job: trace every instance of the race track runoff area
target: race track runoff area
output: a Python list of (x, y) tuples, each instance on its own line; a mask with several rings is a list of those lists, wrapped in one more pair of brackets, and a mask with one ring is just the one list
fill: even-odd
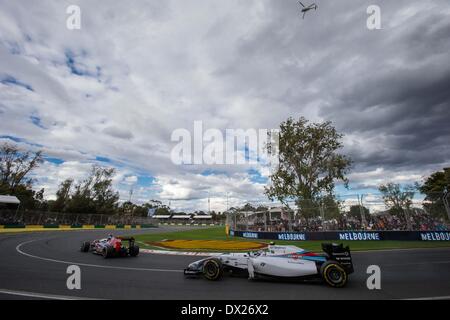
[[(294, 299), (387, 299), (450, 298), (450, 247), (384, 250), (376, 251), (359, 247), (360, 251), (353, 251), (353, 258), (355, 273), (351, 274), (347, 287), (340, 289), (333, 289), (320, 282), (295, 283), (275, 281), (250, 281), (245, 278), (235, 277), (224, 277), (221, 281), (213, 282), (202, 279), (185, 278), (182, 271), (190, 263), (200, 258), (195, 256), (156, 254), (142, 253), (137, 258), (104, 259), (100, 256), (89, 253), (82, 253), (79, 249), (81, 242), (105, 237), (112, 230), (73, 230), (69, 232), (50, 231), (42, 232), (4, 233), (0, 235), (0, 299), (199, 299), (271, 299), (289, 300)], [(161, 240), (161, 234), (166, 235), (177, 230), (187, 231), (186, 227), (163, 227), (158, 228), (123, 230), (114, 230), (115, 235), (134, 235), (143, 241)], [(372, 265), (379, 265), (381, 272), (381, 290), (368, 290), (366, 283), (368, 277), (367, 268)], [(66, 283), (68, 276), (67, 269), (69, 265), (78, 265), (81, 271), (81, 289), (68, 290)]]

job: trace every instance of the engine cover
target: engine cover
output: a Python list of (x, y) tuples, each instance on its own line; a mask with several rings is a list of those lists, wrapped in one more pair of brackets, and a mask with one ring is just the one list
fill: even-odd
[(262, 257), (250, 258), (250, 260), (256, 273), (270, 276), (283, 277), (299, 277), (311, 275), (314, 275), (318, 273), (315, 261), (303, 260), (304, 259), (281, 258), (276, 258), (268, 256), (260, 256)]

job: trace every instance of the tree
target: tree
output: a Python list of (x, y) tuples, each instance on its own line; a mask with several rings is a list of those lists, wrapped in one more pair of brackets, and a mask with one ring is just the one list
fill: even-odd
[(67, 210), (69, 212), (111, 214), (116, 211), (119, 198), (118, 192), (114, 191), (112, 187), (112, 178), (115, 173), (115, 168), (104, 168), (94, 165), (88, 177), (84, 180), (76, 185), (68, 205)]
[[(123, 202), (120, 207), (118, 211), (119, 214), (131, 214), (134, 216), (147, 217), (149, 208), (155, 208), (155, 214), (160, 215), (169, 215), (172, 213), (170, 207), (163, 205), (161, 201), (157, 200), (149, 200), (149, 202), (139, 205), (133, 203), (129, 201)], [(181, 214), (186, 214), (184, 213), (178, 213)]]
[[(341, 202), (337, 200), (333, 194), (328, 194), (324, 196), (313, 200), (309, 199), (302, 199), (298, 200), (297, 204), (299, 209), (299, 213), (305, 218), (313, 218), (318, 217), (323, 215), (326, 220), (339, 217), (341, 213)], [(308, 224), (308, 220), (306, 223)]]
[(115, 168), (104, 168), (96, 166), (93, 166), (91, 173), (92, 180), (92, 184), (93, 196), (97, 214), (98, 213), (113, 213), (117, 207), (117, 203), (119, 199), (119, 193), (113, 190), (112, 185), (112, 179), (115, 174)]
[(332, 196), (335, 185), (335, 181), (340, 180), (347, 186), (348, 182), (346, 176), (352, 162), (347, 156), (337, 153), (343, 146), (341, 142), (342, 134), (339, 134), (329, 121), (322, 123), (310, 123), (302, 116), (298, 121), (290, 118), (280, 124), (279, 145), (279, 165), (275, 173), (270, 176), (271, 185), (265, 188), (265, 192), (271, 201), (277, 200), (289, 207), (288, 201), (294, 201), (300, 210), (304, 208), (303, 212), (308, 215), (315, 215), (314, 211), (306, 209), (320, 206), (320, 197), (324, 195)]
[(156, 215), (171, 215), (172, 213), (171, 209), (170, 208), (170, 207), (164, 205), (162, 206), (157, 208), (155, 212)]
[(408, 216), (412, 203), (412, 200), (414, 196), (414, 186), (407, 186), (402, 189), (399, 184), (391, 183), (391, 182), (384, 185), (380, 185), (378, 190), (382, 193), (382, 197), (386, 206), (389, 210), (392, 215), (396, 215), (403, 218), (409, 230), (411, 226)]
[(1, 192), (12, 194), (16, 191), (16, 188), (21, 185), (31, 186), (32, 180), (31, 178), (27, 177), (30, 172), (43, 162), (42, 153), (40, 150), (33, 154), (29, 152), (21, 152), (17, 146), (5, 143), (0, 146), (0, 184)]
[(412, 199), (414, 196), (414, 187), (408, 186), (402, 189), (399, 184), (394, 183), (390, 182), (385, 185), (380, 185), (379, 190), (382, 194), (383, 201), (384, 201), (386, 206), (389, 210), (391, 214), (396, 215), (402, 214), (411, 207), (412, 203)]
[(60, 184), (59, 188), (56, 193), (56, 200), (52, 203), (51, 208), (52, 211), (61, 212), (65, 212), (70, 200), (71, 194), (71, 189), (73, 185), (73, 179), (66, 179)]
[(446, 212), (443, 199), (446, 194), (446, 192), (450, 192), (450, 168), (444, 168), (444, 171), (438, 171), (434, 173), (427, 177), (423, 185), (418, 186), (419, 191), (425, 195), (423, 206), (428, 212), (434, 216), (448, 218)]
[(129, 214), (134, 213), (136, 209), (136, 208), (140, 206), (138, 206), (129, 201), (126, 201), (122, 203), (120, 210), (123, 214)]
[(350, 207), (349, 214), (350, 216), (354, 218), (361, 219), (361, 209), (363, 213), (366, 217), (371, 213), (367, 207), (359, 205), (353, 205)]
[(321, 203), (324, 214), (324, 218), (327, 219), (338, 218), (341, 214), (341, 212), (342, 202), (338, 200), (331, 194), (332, 195), (327, 195), (320, 199), (322, 203)]
[(7, 143), (0, 145), (0, 194), (8, 194), (17, 196), (20, 199), (22, 208), (32, 209), (36, 207), (40, 207), (44, 201), (43, 197), (44, 189), (37, 192), (32, 190), (33, 179), (29, 176), (30, 172), (39, 166), (43, 161), (42, 152), (38, 151), (34, 153), (28, 151), (26, 152), (21, 151), (17, 146)]
[(33, 195), (34, 201), (33, 209), (37, 209), (43, 211), (47, 211), (48, 209), (48, 204), (44, 197), (44, 192), (45, 192), (44, 188), (42, 188), (38, 191), (33, 191)]
[(253, 212), (257, 210), (256, 208), (249, 203), (246, 203), (241, 209), (240, 211), (244, 211), (246, 212), (251, 211)]

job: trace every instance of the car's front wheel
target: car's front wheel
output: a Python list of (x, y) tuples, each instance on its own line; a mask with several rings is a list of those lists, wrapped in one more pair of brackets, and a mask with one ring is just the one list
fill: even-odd
[(90, 242), (83, 242), (81, 246), (81, 251), (84, 252), (88, 252), (90, 248)]
[(113, 248), (109, 246), (105, 246), (107, 247), (104, 247), (102, 251), (102, 255), (105, 259), (111, 257), (113, 252)]
[(217, 259), (208, 259), (210, 260), (205, 261), (203, 267), (203, 274), (206, 279), (211, 280), (213, 281), (218, 280), (222, 277), (223, 273), (223, 267), (221, 261)]
[(342, 266), (338, 262), (334, 261), (327, 261), (321, 266), (320, 271), (322, 277), (329, 286), (338, 288), (339, 287), (343, 287), (347, 284), (348, 276), (346, 272)]

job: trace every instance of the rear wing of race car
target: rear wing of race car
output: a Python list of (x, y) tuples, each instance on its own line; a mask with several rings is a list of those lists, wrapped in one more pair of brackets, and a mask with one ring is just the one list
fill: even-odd
[(128, 241), (129, 243), (129, 247), (130, 247), (134, 246), (135, 240), (135, 238), (133, 237), (126, 237), (118, 236), (117, 239), (119, 239), (123, 241)]
[(343, 244), (327, 243), (322, 243), (322, 250), (327, 254), (327, 260), (334, 260), (338, 262), (345, 269), (348, 274), (353, 273), (354, 270), (349, 246), (344, 247)]

